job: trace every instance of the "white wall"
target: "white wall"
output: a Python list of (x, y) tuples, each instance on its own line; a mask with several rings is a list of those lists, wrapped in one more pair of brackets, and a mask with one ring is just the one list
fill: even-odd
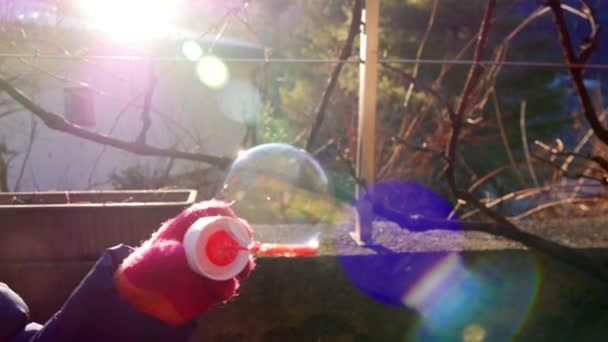
[[(182, 150), (195, 151), (220, 156), (235, 156), (245, 131), (243, 125), (232, 120), (222, 113), (218, 106), (216, 92), (201, 84), (195, 75), (193, 63), (158, 64), (157, 71), (158, 81), (153, 100), (153, 124), (148, 134), (148, 142), (156, 146), (169, 147), (179, 142)], [(103, 147), (63, 133), (49, 129), (39, 122), (36, 138), (20, 187), (19, 191), (85, 189), (96, 158)], [(121, 111), (138, 93), (144, 93), (148, 76), (147, 65), (137, 62), (98, 61), (92, 62), (50, 61), (42, 65), (44, 69), (72, 80), (86, 83), (100, 93), (94, 96), (94, 105), (97, 124), (90, 129), (106, 134)], [(35, 86), (23, 89), (45, 108), (59, 114), (64, 113), (64, 87), (74, 83), (41, 74), (30, 77)], [(103, 183), (112, 171), (140, 164), (153, 165), (164, 165), (166, 159), (140, 157), (108, 147), (96, 170), (94, 183)], [(31, 116), (27, 113), (18, 113), (0, 120), (0, 139), (7, 141), (13, 150), (24, 152), (27, 145)], [(140, 116), (143, 99), (142, 95), (122, 116), (113, 136), (126, 140), (134, 140), (141, 126)], [(23, 153), (13, 160), (9, 173), (9, 186), (14, 187), (23, 158)], [(194, 167), (197, 163), (179, 162), (175, 172)], [(233, 77), (246, 80), (247, 72), (237, 72)], [(203, 142), (200, 146), (190, 136), (190, 134)], [(169, 131), (163, 121), (173, 122)], [(243, 94), (234, 93), (234, 97), (237, 101)], [(94, 188), (104, 188), (108, 186), (99, 185)]]

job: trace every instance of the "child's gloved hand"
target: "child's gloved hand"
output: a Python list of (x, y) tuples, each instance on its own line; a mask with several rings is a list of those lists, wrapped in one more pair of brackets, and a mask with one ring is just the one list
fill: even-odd
[(199, 203), (185, 210), (176, 217), (163, 224), (161, 228), (124, 260), (115, 275), (115, 285), (120, 295), (140, 310), (169, 324), (178, 325), (189, 322), (208, 310), (215, 304), (226, 302), (234, 296), (239, 286), (239, 281), (247, 278), (255, 266), (252, 256), (247, 266), (237, 277), (223, 281), (215, 281), (195, 273), (188, 265), (183, 244), (183, 239), (186, 231), (198, 218), (210, 216), (222, 216), (237, 217), (227, 203), (213, 200)]

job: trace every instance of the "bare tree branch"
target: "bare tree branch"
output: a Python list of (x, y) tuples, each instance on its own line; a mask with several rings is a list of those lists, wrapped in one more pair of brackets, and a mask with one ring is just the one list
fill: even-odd
[(366, 192), (368, 188), (367, 187), (367, 183), (366, 185), (365, 179), (359, 178), (357, 175), (356, 169), (352, 160), (342, 155), (341, 151), (338, 150), (337, 155), (338, 159), (346, 166), (350, 175), (357, 184), (358, 185)]
[(596, 48), (599, 41), (600, 27), (597, 21), (597, 18), (595, 12), (588, 3), (588, 0), (580, 0), (583, 8), (582, 12), (585, 16), (590, 26), (591, 32), (588, 37), (585, 38), (585, 42), (582, 47), (577, 58), (578, 63), (586, 63), (593, 52)]
[(446, 173), (448, 183), (456, 198), (463, 198), (459, 195), (462, 193), (459, 189), (456, 181), (455, 172), (455, 164), (456, 150), (461, 130), (464, 113), (470, 93), (474, 86), (474, 82), (478, 79), (482, 71), (482, 68), (479, 62), (480, 61), (487, 42), (487, 37), (490, 27), (490, 20), (493, 11), (496, 4), (496, 0), (490, 0), (487, 5), (482, 21), (480, 30), (477, 37), (477, 44), (473, 58), (473, 64), (470, 69), (461, 94), (459, 103), (456, 112), (451, 112), (450, 117), (452, 124), (452, 130), (449, 142), (446, 151), (447, 164)]
[[(577, 157), (586, 160), (594, 162), (604, 170), (608, 172), (608, 160), (600, 156), (596, 155), (590, 155), (578, 152), (570, 151), (564, 151), (553, 149), (544, 144), (539, 141), (535, 141), (536, 145), (549, 153), (554, 156), (571, 157)], [(560, 170), (567, 171), (567, 166), (563, 165), (559, 167)]]
[[(516, 201), (547, 193), (551, 193), (557, 190), (567, 190), (572, 188), (581, 187), (578, 185), (567, 184), (563, 185), (555, 184), (551, 184), (546, 186), (540, 187), (530, 188), (517, 190), (493, 199), (489, 199), (483, 202), (486, 206), (486, 207), (490, 208), (507, 201), (512, 200)], [(474, 209), (462, 215), (460, 215), (460, 219), (467, 219), (479, 213), (481, 211), (478, 209)], [(520, 220), (516, 217), (512, 217), (513, 220)], [(600, 186), (598, 183), (594, 186)]]
[(576, 157), (590, 161), (595, 163), (599, 166), (605, 171), (608, 172), (608, 160), (600, 156), (594, 155), (588, 155), (586, 154), (566, 151), (564, 152), (553, 152), (551, 153), (558, 156), (562, 156), (571, 157), (571, 156)]
[(435, 98), (448, 112), (450, 116), (454, 116), (455, 113), (450, 103), (441, 96), (441, 94), (430, 86), (425, 84), (410, 74), (399, 68), (391, 66), (390, 64), (383, 62), (380, 64), (387, 69), (396, 73), (403, 78), (407, 80), (423, 91)]
[(526, 160), (529, 173), (532, 179), (535, 186), (539, 188), (539, 184), (535, 170), (532, 164), (532, 160), (531, 160), (529, 147), (527, 135), (526, 121), (525, 117), (526, 113), (526, 101), (522, 101), (520, 105), (520, 131), (522, 142), (523, 149)]
[[(511, 40), (532, 21), (543, 14), (549, 12), (548, 8), (536, 11), (527, 18), (510, 33), (503, 41), (500, 48), (497, 51), (495, 60), (499, 61), (505, 57), (508, 46)], [(422, 108), (410, 123), (403, 122), (399, 131), (398, 136), (406, 141), (416, 127), (420, 124), (429, 111), (432, 106), (432, 101), (425, 101)], [(491, 87), (491, 83), (495, 78), (500, 69), (499, 63), (491, 67), (491, 71), (484, 80), (484, 82), (478, 82), (475, 92), (486, 90), (480, 101), (476, 104), (476, 108), (485, 104), (488, 97), (490, 95), (488, 91)], [(381, 177), (387, 175), (394, 166), (400, 155), (402, 150), (396, 147), (390, 154), (379, 173)], [(455, 64), (443, 64), (439, 73), (435, 80), (429, 88), (434, 91), (438, 90), (443, 79)], [(500, 13), (491, 19), (490, 23), (498, 22), (520, 4), (522, 0), (512, 2), (502, 13)], [(476, 37), (474, 37), (466, 43), (452, 59), (457, 60), (461, 59), (474, 43)], [(467, 119), (468, 124), (473, 121)]]
[(584, 83), (583, 68), (571, 66), (574, 65), (585, 64), (591, 53), (597, 45), (599, 37), (600, 28), (595, 19), (594, 11), (587, 5), (585, 1), (581, 1), (584, 5), (585, 11), (588, 15), (588, 20), (591, 26), (591, 34), (588, 38), (580, 53), (576, 55), (570, 36), (560, 0), (548, 0), (547, 4), (553, 13), (563, 53), (567, 63), (571, 65), (568, 69), (570, 75), (583, 110), (584, 115), (596, 135), (604, 144), (608, 145), (608, 131), (602, 124), (594, 108), (592, 100)]
[[(419, 60), (421, 59), (423, 51), (429, 36), (434, 24), (439, 0), (434, 0), (432, 5), (431, 12), (428, 20), (426, 29), (421, 39), (415, 56), (416, 62), (413, 68), (412, 72), (412, 76), (415, 80), (417, 77), (420, 65)], [(414, 87), (414, 83), (411, 81), (407, 89), (404, 101), (404, 107), (408, 106)]]
[[(409, 124), (406, 120), (403, 120), (397, 134), (401, 139), (408, 140), (415, 128), (420, 125), (423, 120), (433, 106), (433, 101), (425, 101), (421, 109), (416, 116), (415, 115)], [(386, 162), (382, 162), (383, 166), (378, 173), (379, 177), (386, 177), (392, 170), (396, 169), (395, 165), (402, 151), (403, 150), (399, 147), (393, 149), (389, 156), (386, 158)], [(444, 78), (455, 64), (443, 64), (438, 75), (429, 88), (436, 92), (439, 88)], [(475, 42), (475, 36), (464, 45), (454, 57), (449, 58), (453, 60), (460, 60)], [(500, 14), (490, 20), (494, 22), (501, 20), (524, 0), (519, 0), (514, 2)], [(431, 14), (429, 21), (434, 19)], [(427, 23), (427, 28), (428, 28), (431, 23)], [(416, 83), (411, 82), (410, 85), (414, 84)], [(408, 75), (411, 80), (412, 76)]]
[(305, 149), (310, 152), (317, 134), (325, 117), (326, 109), (342, 69), (345, 61), (351, 56), (354, 40), (359, 30), (361, 22), (361, 18), (362, 0), (354, 0), (351, 15), (351, 22), (347, 38), (341, 51), (339, 58), (340, 62), (336, 64), (329, 79), (316, 112), (315, 119), (311, 128), (306, 144)]
[(526, 186), (525, 181), (517, 165), (510, 146), (507, 135), (506, 130), (503, 123), (501, 110), (499, 105), (499, 101), (497, 97), (495, 89), (493, 89), (492, 94), (492, 98), (497, 121), (500, 134), (503, 144), (513, 171), (521, 186), (524, 187)]
[[(589, 139), (594, 136), (593, 130), (589, 128), (583, 137), (577, 144), (572, 151), (576, 153), (577, 153), (588, 143)], [(574, 159), (574, 157), (569, 157), (564, 160), (562, 167), (563, 169), (567, 169)], [(606, 110), (603, 111), (602, 110), (599, 119), (602, 123), (606, 114)]]
[(403, 145), (415, 150), (423, 152), (430, 153), (436, 156), (442, 158), (440, 159), (445, 160), (445, 155), (440, 151), (435, 150), (428, 147), (424, 144), (421, 146), (417, 146), (419, 145), (412, 144), (396, 136), (391, 137), (391, 139), (395, 143)]
[[(441, 69), (439, 75), (433, 83), (433, 88), (436, 89), (439, 87), (443, 79), (447, 74), (456, 64), (443, 64)], [(527, 0), (519, 0), (513, 2), (508, 8), (501, 13), (495, 17), (491, 19), (490, 23), (492, 24), (498, 21), (507, 16), (511, 11), (522, 3)], [(474, 43), (477, 37), (472, 37), (461, 49), (454, 57), (449, 59), (460, 60)]]
[(452, 132), (446, 153), (448, 161), (446, 176), (449, 186), (456, 198), (463, 200), (476, 206), (482, 213), (496, 221), (497, 225), (486, 232), (496, 235), (505, 237), (518, 242), (572, 266), (585, 271), (589, 274), (608, 283), (608, 271), (599, 265), (593, 260), (575, 250), (527, 232), (520, 229), (506, 218), (500, 214), (488, 208), (469, 192), (460, 190), (455, 177), (455, 157), (465, 108), (475, 81), (480, 77), (482, 69), (479, 63), (484, 51), (490, 26), (490, 18), (496, 3), (496, 0), (489, 0), (485, 12), (478, 35), (478, 40), (473, 59), (474, 63), (471, 68), (463, 89), (458, 108), (452, 119)]
[(12, 98), (33, 114), (42, 120), (49, 128), (60, 131), (94, 142), (141, 155), (169, 157), (204, 162), (218, 167), (223, 169), (229, 166), (232, 161), (231, 158), (212, 156), (204, 154), (186, 152), (174, 149), (166, 149), (146, 144), (142, 144), (121, 140), (110, 136), (90, 131), (82, 127), (72, 124), (59, 115), (48, 111), (43, 108), (28, 97), (4, 78), (0, 76), (0, 90), (4, 91)]

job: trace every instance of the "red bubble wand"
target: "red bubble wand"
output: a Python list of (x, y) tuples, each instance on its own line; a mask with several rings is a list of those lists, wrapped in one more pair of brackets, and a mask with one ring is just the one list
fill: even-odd
[(316, 255), (318, 250), (318, 241), (314, 240), (309, 243), (294, 244), (263, 243), (255, 241), (248, 246), (244, 246), (237, 241), (230, 233), (225, 230), (220, 230), (210, 235), (205, 247), (205, 251), (210, 261), (218, 265), (227, 265), (234, 261), (239, 251), (247, 251), (259, 255), (274, 257), (307, 257)]
[(273, 257), (307, 257), (317, 255), (319, 244), (316, 238), (307, 243), (292, 244), (251, 242), (251, 237), (247, 230), (239, 220), (227, 217), (212, 217), (200, 219), (187, 231), (184, 241), (188, 261), (192, 269), (196, 272), (217, 280), (227, 279), (239, 273), (246, 264), (250, 254)]

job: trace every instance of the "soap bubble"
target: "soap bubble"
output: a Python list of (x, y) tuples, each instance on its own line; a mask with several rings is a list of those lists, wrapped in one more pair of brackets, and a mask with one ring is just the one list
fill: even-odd
[(241, 153), (229, 170), (221, 192), (218, 197), (228, 201), (234, 201), (233, 207), (238, 214), (251, 223), (274, 224), (316, 224), (326, 219), (331, 207), (327, 205), (329, 185), (325, 172), (318, 162), (306, 152), (286, 144), (272, 143), (257, 146)]

